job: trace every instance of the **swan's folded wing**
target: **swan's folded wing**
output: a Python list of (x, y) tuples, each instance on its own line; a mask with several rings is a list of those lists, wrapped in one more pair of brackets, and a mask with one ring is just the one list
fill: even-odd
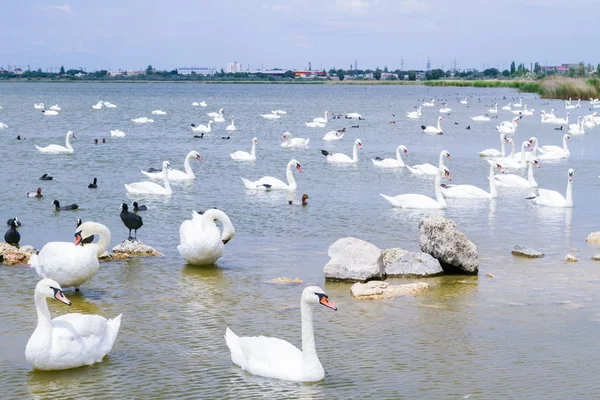
[(562, 194), (558, 192), (552, 190), (542, 189), (538, 189), (538, 202), (543, 204), (554, 205), (563, 205), (566, 201)]
[(88, 365), (101, 360), (110, 348), (106, 346), (104, 341), (107, 328), (107, 319), (98, 315), (66, 314), (52, 320), (53, 329), (52, 334), (52, 343), (54, 356), (58, 358), (55, 362), (59, 362), (64, 366), (74, 366), (88, 364)]
[(239, 338), (239, 344), (246, 361), (245, 369), (255, 374), (263, 376), (290, 375), (295, 372), (298, 373), (301, 369), (303, 357), (300, 350), (288, 342), (277, 338), (261, 336), (257, 337), (243, 337)]

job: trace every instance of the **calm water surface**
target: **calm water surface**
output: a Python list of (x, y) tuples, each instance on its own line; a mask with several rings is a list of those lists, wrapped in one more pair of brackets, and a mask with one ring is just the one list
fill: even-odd
[[(574, 210), (543, 209), (527, 202), (523, 191), (501, 189), (496, 201), (451, 200), (443, 215), (456, 221), (462, 231), (478, 246), (481, 264), (479, 277), (448, 276), (425, 279), (433, 288), (420, 297), (370, 302), (352, 300), (347, 283), (324, 283), (323, 274), (329, 244), (341, 237), (354, 235), (384, 248), (418, 249), (418, 220), (427, 213), (392, 209), (378, 194), (433, 193), (433, 179), (413, 177), (407, 170), (383, 171), (372, 166), (371, 157), (392, 157), (399, 143), (409, 147), (408, 164), (436, 163), (441, 149), (450, 151), (453, 181), (487, 187), (488, 165), (476, 155), (479, 150), (500, 147), (494, 126), (513, 115), (501, 110), (497, 121), (474, 123), (468, 117), (482, 114), (497, 100), (502, 106), (519, 95), (513, 91), (460, 88), (249, 85), (2, 83), (0, 87), (0, 121), (10, 126), (0, 132), (2, 166), (0, 200), (3, 221), (16, 214), (23, 222), (21, 243), (41, 248), (48, 240), (72, 241), (76, 218), (98, 221), (111, 228), (113, 246), (128, 236), (119, 218), (119, 204), (136, 200), (148, 206), (138, 238), (164, 253), (164, 257), (101, 264), (99, 272), (76, 294), (68, 291), (72, 308), (50, 301), (52, 316), (68, 312), (97, 313), (109, 318), (124, 313), (120, 334), (108, 359), (94, 366), (59, 372), (34, 372), (24, 359), (24, 348), (37, 323), (32, 293), (39, 278), (31, 268), (0, 267), (0, 281), (4, 295), (0, 297), (0, 385), (3, 398), (459, 398), (590, 398), (600, 396), (597, 382), (600, 270), (590, 259), (597, 249), (584, 243), (588, 232), (598, 230), (599, 161), (600, 141), (596, 130), (572, 139), (570, 159), (543, 163), (535, 175), (540, 186), (565, 193), (567, 168), (575, 168)], [(312, 384), (291, 383), (251, 376), (232, 365), (223, 337), (227, 325), (240, 335), (272, 335), (300, 345), (299, 297), (303, 286), (276, 286), (265, 282), (279, 276), (300, 277), (307, 284), (321, 285), (338, 305), (337, 313), (321, 307), (314, 312), (317, 349), (327, 374), (324, 381)], [(194, 211), (216, 206), (228, 213), (237, 231), (215, 268), (187, 267), (177, 252), (179, 225)], [(158, 166), (168, 159), (174, 168), (183, 169), (183, 159), (190, 150), (199, 150), (204, 162), (191, 161), (197, 176), (195, 182), (173, 182), (173, 197), (128, 196), (122, 184), (145, 180), (139, 170)], [(240, 178), (285, 177), (285, 165), (294, 157), (302, 164), (303, 174), (295, 173), (299, 188), (295, 194), (246, 192)], [(406, 120), (405, 111), (430, 98), (447, 99), (453, 113), (443, 121), (444, 137), (422, 135), (420, 125), (434, 125), (440, 107), (424, 108), (421, 121)], [(517, 144), (535, 134), (542, 144), (561, 144), (563, 134), (533, 117), (525, 117), (517, 130)], [(353, 141), (360, 136), (363, 146), (357, 167), (328, 166), (319, 149), (351, 154)], [(367, 119), (355, 130), (356, 120), (333, 120), (323, 129), (306, 128), (303, 123), (324, 113), (360, 112)], [(227, 122), (216, 126), (203, 140), (193, 139), (189, 123), (208, 123), (207, 112), (215, 111), (224, 106)], [(33, 145), (63, 144), (67, 129), (77, 134), (72, 155), (42, 155)], [(526, 244), (546, 252), (546, 258), (535, 261), (514, 259), (509, 250), (516, 244)], [(311, 139), (309, 150), (283, 150), (279, 145), (283, 131)], [(259, 139), (256, 163), (234, 163), (227, 154), (237, 150), (249, 151), (253, 135)], [(526, 104), (536, 109), (557, 107), (557, 116), (565, 113), (563, 103), (524, 95)], [(37, 102), (63, 107), (58, 116), (48, 118), (32, 107)], [(346, 137), (328, 145), (320, 139), (329, 130), (347, 127)], [(81, 205), (76, 212), (54, 213), (51, 200)], [(222, 140), (230, 115), (235, 115), (237, 129), (230, 140)], [(277, 108), (289, 112), (278, 121), (268, 121), (259, 116)], [(305, 191), (310, 197), (309, 207), (287, 206), (288, 198), (298, 201)], [(99, 100), (111, 101), (119, 108), (95, 111), (90, 107)], [(575, 246), (579, 263), (569, 264), (561, 259)], [(23, 195), (41, 185), (44, 199), (28, 199)], [(130, 119), (145, 116), (155, 119), (155, 124), (135, 125)], [(126, 138), (110, 138), (110, 129), (124, 130)], [(45, 172), (55, 177), (50, 183), (37, 180)], [(207, 101), (208, 108), (191, 107), (192, 101)], [(94, 177), (98, 177), (98, 190), (86, 189)], [(591, 112), (584, 108), (572, 111), (572, 118)], [(456, 101), (469, 95), (469, 109)], [(151, 116), (154, 109), (166, 110), (166, 116)], [(95, 145), (92, 140), (104, 137), (108, 143)]]

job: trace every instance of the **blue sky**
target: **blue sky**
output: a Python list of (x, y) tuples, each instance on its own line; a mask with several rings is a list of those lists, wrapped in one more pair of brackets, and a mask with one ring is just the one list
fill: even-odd
[(310, 60), (314, 68), (347, 68), (357, 58), (359, 68), (399, 68), (403, 58), (405, 69), (423, 69), (429, 56), (434, 69), (443, 65), (447, 70), (456, 57), (459, 68), (508, 67), (511, 60), (528, 64), (536, 60), (549, 65), (582, 61), (596, 65), (600, 60), (597, 44), (600, 1), (596, 0), (368, 0), (191, 0), (156, 1), (152, 0), (52, 1), (6, 1), (2, 6), (0, 65), (31, 66), (35, 68), (56, 67), (98, 69), (140, 69), (149, 64), (161, 69), (171, 69), (181, 66), (205, 66), (221, 68), (229, 61), (240, 61), (245, 67), (305, 68)]

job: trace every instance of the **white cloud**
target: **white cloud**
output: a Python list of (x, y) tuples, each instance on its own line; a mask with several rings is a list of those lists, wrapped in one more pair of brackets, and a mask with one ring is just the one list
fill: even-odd
[(46, 10), (55, 10), (63, 12), (69, 14), (73, 12), (73, 11), (72, 7), (68, 4), (64, 4), (62, 5), (58, 5), (50, 6), (43, 8)]

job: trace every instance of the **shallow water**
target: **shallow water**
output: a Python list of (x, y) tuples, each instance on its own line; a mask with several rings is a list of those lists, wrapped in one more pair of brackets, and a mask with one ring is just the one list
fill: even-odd
[[(408, 164), (435, 163), (442, 148), (453, 155), (447, 163), (455, 183), (469, 183), (487, 188), (488, 165), (476, 155), (479, 150), (500, 147), (494, 126), (513, 115), (503, 110), (493, 122), (473, 122), (468, 117), (483, 114), (496, 100), (502, 106), (519, 94), (511, 90), (385, 86), (240, 85), (4, 83), (0, 85), (0, 121), (10, 126), (0, 132), (2, 166), (0, 200), (4, 220), (17, 215), (22, 222), (21, 243), (41, 248), (48, 240), (72, 241), (76, 218), (101, 222), (111, 228), (113, 246), (128, 236), (119, 218), (119, 204), (136, 200), (149, 206), (138, 238), (164, 253), (164, 257), (105, 263), (79, 294), (67, 291), (73, 307), (50, 301), (50, 313), (85, 312), (111, 317), (123, 313), (121, 332), (109, 357), (95, 366), (60, 372), (35, 372), (25, 361), (24, 348), (37, 323), (32, 293), (38, 278), (32, 268), (0, 267), (0, 281), (5, 295), (0, 297), (0, 383), (5, 397), (24, 398), (151, 398), (234, 398), (464, 398), (590, 398), (600, 395), (596, 379), (600, 309), (597, 295), (600, 279), (599, 267), (590, 260), (596, 249), (584, 243), (588, 232), (598, 230), (598, 157), (600, 142), (594, 129), (570, 142), (571, 158), (542, 165), (535, 173), (539, 186), (565, 192), (567, 168), (575, 168), (573, 211), (539, 208), (525, 201), (526, 192), (502, 189), (496, 201), (449, 200), (448, 210), (438, 212), (453, 220), (478, 247), (481, 261), (479, 277), (447, 276), (425, 279), (433, 288), (420, 297), (371, 302), (352, 300), (347, 283), (324, 283), (322, 269), (328, 260), (327, 247), (341, 236), (356, 236), (383, 247), (418, 249), (418, 220), (428, 213), (393, 209), (378, 194), (422, 193), (433, 196), (433, 179), (414, 177), (407, 170), (381, 171), (369, 161), (376, 156), (392, 157), (399, 143), (408, 146)], [(252, 376), (232, 365), (223, 337), (227, 325), (240, 335), (273, 335), (300, 346), (299, 297), (303, 286), (275, 286), (264, 281), (280, 276), (300, 277), (305, 283), (321, 285), (338, 307), (337, 313), (321, 307), (314, 312), (317, 349), (326, 372), (326, 380), (312, 384), (289, 383)], [(194, 211), (216, 206), (228, 213), (237, 231), (216, 268), (187, 267), (177, 252), (179, 224)], [(169, 199), (126, 195), (123, 184), (145, 180), (139, 169), (156, 168), (167, 158), (179, 170), (188, 151), (199, 150), (204, 163), (191, 162), (198, 179), (190, 183), (173, 182), (174, 195)], [(295, 194), (246, 192), (240, 178), (258, 179), (266, 174), (284, 179), (286, 163), (293, 157), (302, 164), (303, 173), (295, 173), (299, 188)], [(406, 120), (405, 111), (430, 98), (447, 99), (453, 112), (443, 120), (444, 136), (420, 134), (420, 124), (434, 125), (440, 107), (424, 108), (421, 121)], [(225, 122), (202, 140), (192, 138), (189, 123), (208, 123), (205, 113), (223, 108), (236, 118), (237, 131), (226, 141)], [(517, 144), (535, 134), (542, 144), (561, 144), (562, 134), (534, 117), (524, 117), (517, 131)], [(328, 166), (319, 150), (324, 149), (350, 154), (356, 137), (362, 140), (358, 167)], [(367, 120), (332, 120), (325, 129), (308, 129), (304, 124), (324, 112), (360, 112)], [(33, 145), (63, 144), (67, 129), (76, 132), (73, 155), (43, 155)], [(283, 150), (279, 145), (284, 130), (311, 139), (309, 150)], [(546, 252), (544, 260), (519, 260), (509, 254), (514, 244), (525, 244)], [(259, 138), (256, 163), (234, 163), (227, 155), (235, 150), (250, 150), (252, 136)], [(564, 117), (564, 103), (523, 95), (531, 108), (551, 110)], [(63, 107), (56, 117), (44, 116), (32, 107), (38, 101)], [(340, 142), (326, 143), (320, 140), (326, 131), (347, 127), (346, 135)], [(80, 204), (78, 211), (54, 213), (51, 201)], [(277, 108), (289, 112), (278, 121), (268, 121), (259, 116)], [(299, 201), (303, 192), (310, 194), (309, 207), (287, 206), (288, 199)], [(91, 110), (100, 98), (118, 105), (116, 109)], [(42, 186), (43, 200), (26, 199), (24, 193)], [(580, 262), (569, 264), (561, 260), (573, 246)], [(156, 123), (138, 126), (129, 120), (145, 115)], [(110, 138), (110, 129), (124, 130), (126, 138)], [(573, 110), (570, 118), (591, 113), (585, 108)], [(50, 183), (37, 180), (45, 172), (55, 177)], [(208, 108), (191, 107), (193, 100), (208, 102)], [(98, 177), (98, 190), (86, 189), (94, 177)], [(469, 109), (456, 101), (470, 95)], [(152, 109), (166, 110), (166, 116), (151, 116)], [(92, 140), (104, 137), (108, 143), (95, 145)]]

